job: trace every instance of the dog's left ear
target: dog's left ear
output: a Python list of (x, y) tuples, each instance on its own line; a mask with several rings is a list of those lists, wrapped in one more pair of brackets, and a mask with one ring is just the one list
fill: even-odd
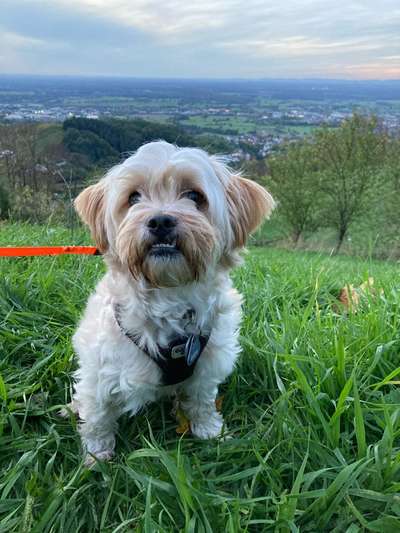
[(93, 238), (99, 251), (103, 253), (108, 249), (108, 241), (105, 226), (105, 183), (101, 181), (88, 187), (82, 191), (74, 201), (75, 208), (82, 221), (89, 226)]
[(237, 175), (232, 175), (227, 190), (227, 196), (228, 206), (231, 224), (234, 236), (233, 249), (245, 246), (247, 238), (270, 214), (275, 206), (275, 203), (271, 195), (260, 185), (252, 181)]

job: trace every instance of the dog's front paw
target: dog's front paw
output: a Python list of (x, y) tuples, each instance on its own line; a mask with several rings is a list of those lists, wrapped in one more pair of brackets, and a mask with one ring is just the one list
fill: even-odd
[[(82, 441), (83, 449), (86, 454), (84, 463), (86, 467), (91, 467), (98, 461), (108, 461), (114, 456), (115, 439), (113, 434), (107, 434), (109, 435), (104, 435), (100, 438), (84, 436)], [(85, 425), (81, 425), (81, 431), (84, 431)]]
[(201, 439), (209, 439), (216, 438), (222, 436), (223, 422), (223, 417), (218, 413), (213, 414), (206, 420), (191, 421), (190, 424), (191, 431), (193, 435)]
[(93, 467), (96, 463), (98, 461), (107, 462), (105, 461), (110, 461), (114, 455), (114, 451), (110, 449), (111, 450), (104, 450), (102, 451), (92, 455), (88, 453), (85, 458), (85, 459), (84, 463), (85, 467), (89, 468)]

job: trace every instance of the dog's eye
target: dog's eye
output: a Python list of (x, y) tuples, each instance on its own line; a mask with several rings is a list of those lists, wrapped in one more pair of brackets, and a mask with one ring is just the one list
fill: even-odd
[(131, 206), (137, 204), (140, 200), (141, 196), (139, 192), (135, 191), (136, 192), (131, 193), (128, 199), (128, 203), (130, 207)]
[(198, 207), (204, 204), (206, 200), (203, 194), (197, 191), (193, 190), (188, 190), (190, 191), (186, 191), (183, 195), (183, 197), (187, 198), (194, 202)]

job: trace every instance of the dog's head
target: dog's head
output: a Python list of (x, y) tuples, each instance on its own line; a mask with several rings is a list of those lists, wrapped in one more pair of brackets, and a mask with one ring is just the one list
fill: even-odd
[(274, 205), (273, 199), (263, 187), (231, 171), (221, 160), (198, 149), (177, 147), (163, 141), (147, 143), (121, 164), (112, 168), (102, 180), (81, 192), (75, 201), (75, 206), (80, 217), (90, 228), (97, 247), (111, 259), (113, 263), (129, 270), (134, 278), (144, 277), (152, 286), (178, 286), (201, 278), (208, 270), (219, 265), (227, 267), (234, 262), (235, 252), (244, 246), (248, 235), (269, 215)]

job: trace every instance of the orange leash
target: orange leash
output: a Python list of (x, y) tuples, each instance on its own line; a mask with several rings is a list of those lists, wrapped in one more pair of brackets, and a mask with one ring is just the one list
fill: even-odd
[(37, 247), (0, 247), (0, 257), (13, 257), (36, 256), (48, 256), (70, 254), (97, 255), (101, 255), (99, 251), (96, 247), (90, 246), (41, 246)]

